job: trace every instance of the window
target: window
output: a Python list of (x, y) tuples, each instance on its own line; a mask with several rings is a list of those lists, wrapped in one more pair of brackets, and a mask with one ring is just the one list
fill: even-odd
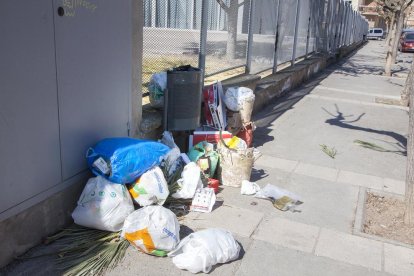
[(374, 33), (383, 33), (383, 31), (381, 30), (374, 30)]
[(414, 40), (414, 33), (411, 33), (407, 34), (405, 38), (408, 40)]

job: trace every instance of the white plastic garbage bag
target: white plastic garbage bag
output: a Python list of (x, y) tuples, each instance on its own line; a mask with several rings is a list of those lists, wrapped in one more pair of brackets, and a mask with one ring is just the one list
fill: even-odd
[(242, 183), (241, 190), (241, 194), (244, 195), (253, 195), (257, 193), (260, 189), (259, 185), (258, 185), (254, 182), (250, 182), (246, 180), (243, 180)]
[(159, 108), (163, 107), (164, 103), (164, 93), (167, 86), (167, 72), (160, 72), (152, 75), (148, 86), (149, 93), (150, 99), (150, 104), (155, 108)]
[(133, 203), (125, 185), (113, 183), (101, 176), (97, 176), (89, 179), (78, 201), (78, 205), (75, 209), (72, 214), (75, 223), (79, 225), (96, 229), (115, 232), (121, 230), (124, 221), (128, 215), (134, 211)]
[(185, 166), (180, 178), (177, 182), (180, 187), (172, 196), (174, 198), (179, 198), (186, 199), (193, 198), (196, 190), (198, 188), (202, 188), (201, 176), (200, 175), (201, 171), (197, 164), (193, 162), (190, 162)]
[(168, 185), (166, 181), (163, 173), (161, 169), (157, 166), (156, 166), (146, 172), (130, 186), (129, 191), (133, 199), (141, 206), (146, 206), (154, 204), (163, 205), (169, 194)]
[(185, 269), (193, 273), (203, 272), (208, 273), (212, 268), (212, 266), (218, 263), (224, 263), (232, 261), (238, 258), (240, 250), (240, 246), (229, 231), (223, 229), (213, 228), (200, 231), (191, 234), (182, 240), (176, 249), (168, 254), (169, 257), (173, 257), (172, 260), (177, 267), (181, 269)]
[(254, 101), (255, 97), (254, 92), (250, 88), (244, 87), (231, 87), (227, 89), (224, 97), (224, 101), (228, 109), (232, 110), (233, 111), (240, 111), (240, 110), (243, 106), (244, 102), (250, 101)]
[(256, 193), (255, 197), (260, 198), (271, 199), (275, 208), (284, 211), (291, 210), (293, 211), (297, 206), (303, 203), (298, 195), (291, 192), (275, 186), (268, 183), (266, 186)]
[(179, 236), (180, 225), (179, 224), (175, 214), (171, 211), (161, 206), (148, 206), (137, 210), (130, 214), (126, 219), (122, 229), (121, 236), (130, 242), (134, 246), (138, 248), (139, 250), (148, 254), (159, 256), (166, 256), (168, 252), (174, 249), (180, 241)]

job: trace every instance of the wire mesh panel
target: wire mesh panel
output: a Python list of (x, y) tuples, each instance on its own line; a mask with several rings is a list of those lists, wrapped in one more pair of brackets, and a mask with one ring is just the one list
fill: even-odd
[(320, 27), (321, 25), (319, 13), (319, 4), (320, 6), (319, 0), (310, 0), (310, 16), (311, 16), (310, 20), (309, 39), (309, 43), (308, 54), (316, 51), (317, 47), (316, 48), (317, 39), (320, 35)]
[(146, 92), (149, 81), (153, 73), (164, 71), (170, 68), (186, 64), (190, 64), (196, 68), (198, 65), (198, 59), (200, 36), (201, 14), (201, 1), (187, 0), (143, 0), (144, 10), (143, 50), (143, 91)]
[(275, 50), (276, 32), (277, 27), (278, 5), (279, 0), (267, 0), (257, 1), (257, 0), (253, 2), (252, 27), (253, 35), (251, 51), (250, 50), (251, 58), (251, 73), (255, 73), (273, 68)]
[(249, 1), (233, 0), (204, 0), (209, 2), (208, 17), (208, 25), (206, 51), (206, 75), (211, 75), (218, 72), (224, 71), (227, 69), (245, 65), (246, 61), (247, 38), (249, 13)]
[(294, 39), (295, 28), (296, 16), (297, 4), (297, 0), (281, 0), (279, 8), (281, 9), (279, 23), (280, 21), (279, 28), (279, 35), (277, 49), (277, 65), (291, 60), (292, 58)]
[(299, 0), (300, 8), (298, 24), (297, 42), (296, 49), (296, 57), (299, 58), (305, 55), (306, 53), (306, 47), (308, 31), (309, 22), (310, 10), (310, 0)]

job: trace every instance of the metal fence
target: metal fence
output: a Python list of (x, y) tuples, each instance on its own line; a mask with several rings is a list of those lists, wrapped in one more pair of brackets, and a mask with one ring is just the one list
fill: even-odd
[(335, 53), (339, 48), (361, 41), (368, 30), (368, 23), (358, 12), (354, 11), (348, 1), (340, 0), (155, 0), (144, 0), (144, 33), (143, 74), (144, 89), (152, 74), (178, 65), (189, 64), (203, 69), (205, 76), (210, 76), (238, 68), (241, 73), (257, 73), (268, 70), (277, 71), (279, 65), (291, 65), (318, 52)]

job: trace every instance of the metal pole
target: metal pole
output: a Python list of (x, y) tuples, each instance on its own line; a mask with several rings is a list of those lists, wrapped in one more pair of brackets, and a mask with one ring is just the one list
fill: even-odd
[(295, 21), (295, 26), (294, 39), (292, 55), (291, 65), (293, 66), (295, 62), (296, 58), (296, 51), (298, 32), (299, 25), (300, 11), (300, 0), (297, 0), (296, 12)]
[(307, 30), (306, 47), (305, 54), (305, 58), (308, 58), (309, 43), (310, 35), (311, 22), (313, 7), (312, 9), (313, 2), (314, 1), (310, 0), (309, 11), (308, 26)]
[(274, 52), (273, 67), (272, 73), (275, 74), (277, 71), (277, 65), (278, 51), (279, 33), (280, 35), (279, 29), (280, 25), (279, 23), (281, 6), (280, 3), (283, 0), (278, 0), (277, 7), (277, 12), (276, 25), (275, 44)]
[(155, 28), (156, 26), (157, 28), (156, 23), (156, 1), (152, 0), (154, 1), (151, 1), (151, 27)]
[(336, 21), (335, 28), (335, 34), (334, 47), (336, 51), (338, 48), (338, 42), (340, 34), (340, 27), (342, 12), (342, 7), (341, 2), (342, 1), (338, 0), (337, 7)]
[(339, 48), (341, 43), (342, 31), (343, 13), (344, 12), (342, 0), (340, 0), (339, 3), (339, 14), (338, 18), (337, 33), (338, 34), (336, 42), (336, 47)]
[(202, 83), (204, 83), (205, 70), (206, 58), (206, 44), (207, 36), (208, 18), (209, 2), (207, 1), (202, 1), (201, 18), (200, 40), (199, 57), (199, 67), (202, 71)]
[(330, 48), (330, 30), (331, 12), (332, 0), (328, 0), (328, 3), (326, 9), (324, 24), (325, 29), (324, 32), (325, 39), (324, 48), (325, 52), (328, 52), (329, 54)]
[(246, 56), (246, 64), (245, 73), (248, 74), (251, 72), (251, 52), (253, 41), (253, 24), (254, 4), (254, 0), (250, 0), (249, 11), (248, 33), (247, 49)]
[(348, 46), (348, 35), (349, 31), (350, 17), (350, 11), (349, 4), (345, 3), (346, 7), (346, 14), (347, 12), (346, 18), (344, 30), (345, 35), (344, 36), (344, 46)]
[(342, 2), (342, 6), (343, 12), (341, 22), (340, 39), (340, 46), (343, 46), (344, 44), (345, 33), (346, 27), (347, 15), (347, 11), (345, 2)]

